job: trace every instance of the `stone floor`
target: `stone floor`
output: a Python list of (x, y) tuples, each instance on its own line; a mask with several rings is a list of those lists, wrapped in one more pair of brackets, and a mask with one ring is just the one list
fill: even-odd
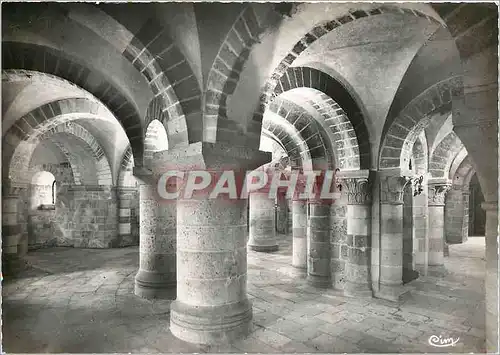
[[(41, 250), (27, 254), (34, 267), (19, 278), (3, 285), (3, 343), (5, 352), (85, 352), (154, 352), (177, 353), (202, 352), (325, 353), (454, 352), (482, 352), (484, 348), (484, 238), (470, 238), (466, 244), (450, 246), (450, 257), (446, 259), (445, 276), (421, 278), (411, 283), (411, 292), (398, 304), (375, 299), (346, 298), (333, 291), (312, 290), (290, 265), (291, 261), (290, 237), (282, 236), (281, 251), (271, 254), (248, 252), (248, 292), (254, 306), (254, 329), (250, 336), (229, 346), (213, 347), (192, 345), (176, 339), (169, 331), (169, 301), (144, 301), (133, 294), (133, 280), (138, 266), (138, 248), (95, 250), (56, 248)], [(458, 343), (452, 348), (439, 348), (430, 346), (427, 341), (431, 335), (458, 338)]]

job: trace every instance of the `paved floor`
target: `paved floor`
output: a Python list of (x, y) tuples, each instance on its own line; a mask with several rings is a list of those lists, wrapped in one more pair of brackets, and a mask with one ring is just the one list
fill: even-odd
[[(3, 285), (3, 343), (5, 352), (108, 352), (163, 352), (178, 353), (201, 352), (261, 352), (265, 353), (298, 352), (346, 353), (359, 352), (382, 353), (395, 352), (481, 352), (484, 348), (484, 238), (470, 238), (466, 244), (450, 246), (450, 257), (446, 259), (446, 274), (442, 277), (422, 278), (413, 282), (411, 293), (398, 304), (372, 299), (356, 299), (343, 297), (333, 290), (323, 291), (311, 289), (290, 265), (291, 261), (291, 249), (289, 241), (283, 241), (279, 252), (272, 254), (248, 252), (248, 291), (254, 306), (254, 331), (249, 337), (223, 347), (196, 346), (176, 339), (169, 331), (169, 301), (145, 301), (133, 295), (133, 280), (138, 264), (138, 248), (95, 250), (55, 248), (32, 252), (27, 256), (34, 267), (21, 278)], [(453, 348), (438, 348), (428, 345), (428, 338), (432, 336), (460, 338)]]

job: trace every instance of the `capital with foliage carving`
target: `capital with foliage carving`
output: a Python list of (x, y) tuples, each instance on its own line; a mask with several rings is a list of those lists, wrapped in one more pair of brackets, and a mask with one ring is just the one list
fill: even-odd
[(345, 178), (341, 178), (341, 181), (344, 186), (348, 201), (348, 204), (353, 205), (366, 205), (371, 204), (372, 200), (372, 182), (368, 178), (360, 177), (347, 177)]
[(445, 205), (445, 201), (446, 193), (451, 189), (451, 185), (449, 184), (444, 183), (440, 184), (429, 184), (428, 189), (428, 205), (431, 206), (443, 206)]
[(381, 203), (386, 204), (403, 204), (403, 194), (405, 186), (412, 180), (408, 177), (404, 176), (386, 176), (381, 178), (380, 182), (381, 192)]

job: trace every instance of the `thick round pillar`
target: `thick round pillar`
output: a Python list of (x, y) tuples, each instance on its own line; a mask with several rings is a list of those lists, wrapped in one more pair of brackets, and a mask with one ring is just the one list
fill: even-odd
[(498, 251), (498, 202), (489, 203), (487, 202), (481, 205), (486, 212), (485, 239), (486, 246), (485, 250), (486, 262), (486, 272), (485, 285), (486, 293), (485, 297), (486, 313), (486, 345), (488, 353), (498, 353), (499, 349), (499, 343), (498, 332), (499, 320), (498, 305), (499, 301), (498, 296), (499, 292)]
[(158, 155), (158, 158), (170, 159), (176, 165), (175, 169), (185, 171), (187, 176), (198, 170), (207, 170), (211, 172), (211, 186), (197, 192), (191, 197), (182, 193), (177, 200), (177, 299), (171, 304), (170, 329), (173, 335), (184, 341), (200, 344), (215, 344), (228, 343), (247, 336), (251, 330), (252, 306), (247, 296), (247, 198), (241, 198), (241, 188), (237, 187), (236, 197), (226, 193), (217, 194), (214, 187), (219, 181), (223, 173), (233, 176), (236, 186), (241, 186), (245, 178), (242, 172), (252, 171), (270, 160), (270, 154), (242, 147), (232, 147), (225, 144), (197, 143), (185, 148), (181, 148)]
[(18, 218), (17, 214), (18, 210), (18, 196), (13, 194), (4, 193), (2, 197), (2, 272), (4, 277), (9, 277), (16, 273), (21, 265), (20, 256), (18, 252), (18, 244), (20, 240), (20, 226), (18, 223)]
[(429, 218), (429, 240), (428, 263), (429, 266), (440, 266), (444, 265), (444, 210), (446, 193), (449, 189), (451, 185), (440, 183), (430, 183), (429, 184), (428, 202)]
[(307, 226), (307, 281), (311, 286), (326, 288), (332, 286), (331, 269), (330, 265), (331, 261), (330, 232), (330, 212), (331, 204), (328, 200), (309, 201), (309, 214)]
[(362, 296), (360, 297), (372, 296), (371, 277), (371, 200), (371, 185), (368, 171), (358, 171), (356, 177), (350, 177), (342, 179), (342, 186), (345, 187), (347, 195), (347, 234), (346, 243), (348, 254), (345, 266), (345, 278), (344, 293), (349, 296)]
[(292, 249), (292, 265), (297, 268), (307, 270), (307, 201), (297, 199), (292, 202), (292, 236), (293, 240)]
[(139, 187), (140, 205), (139, 209), (140, 215), (139, 249), (140, 253), (140, 262), (139, 270), (135, 277), (135, 295), (148, 299), (157, 298), (175, 299), (176, 291), (176, 242), (175, 203), (162, 201), (159, 203), (157, 195), (156, 186), (151, 182), (149, 183), (141, 183)]
[(380, 212), (380, 240), (379, 244), (380, 252), (380, 262), (379, 289), (376, 293), (377, 297), (393, 301), (397, 301), (405, 291), (402, 286), (403, 268), (403, 192), (404, 188), (408, 182), (408, 178), (401, 176), (385, 176), (381, 177)]
[(249, 198), (250, 209), (249, 210), (249, 238), (248, 245), (249, 249), (260, 252), (272, 252), (278, 250), (278, 246), (277, 242), (276, 233), (275, 204), (274, 199), (269, 198), (269, 195), (267, 191), (255, 191), (250, 193)]

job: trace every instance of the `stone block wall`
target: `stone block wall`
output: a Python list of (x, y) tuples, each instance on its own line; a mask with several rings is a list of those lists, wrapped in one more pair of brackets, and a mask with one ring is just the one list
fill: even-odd
[(462, 186), (455, 186), (446, 194), (445, 211), (445, 230), (446, 242), (451, 244), (462, 243), (466, 241), (468, 237), (469, 205), (469, 196), (468, 189), (464, 190)]
[[(76, 185), (74, 186), (64, 186), (58, 189), (56, 200), (56, 210), (47, 210), (29, 209), (27, 222), (28, 242), (31, 249), (43, 247), (58, 246), (65, 246), (83, 248), (105, 248), (138, 244), (138, 232), (132, 237), (127, 240), (121, 240), (118, 231), (118, 202), (116, 191), (108, 186), (90, 186)], [(131, 220), (135, 218), (136, 210), (132, 207)], [(137, 201), (131, 205), (139, 203), (137, 197), (132, 197), (131, 201)], [(137, 222), (131, 230), (138, 229)]]
[(343, 290), (345, 283), (345, 271), (346, 263), (349, 257), (349, 253), (350, 249), (348, 244), (347, 235), (347, 198), (344, 193), (343, 193), (341, 198), (333, 203), (331, 207), (331, 223), (330, 221), (331, 229), (330, 237), (331, 243), (331, 274), (334, 288), (336, 289)]

